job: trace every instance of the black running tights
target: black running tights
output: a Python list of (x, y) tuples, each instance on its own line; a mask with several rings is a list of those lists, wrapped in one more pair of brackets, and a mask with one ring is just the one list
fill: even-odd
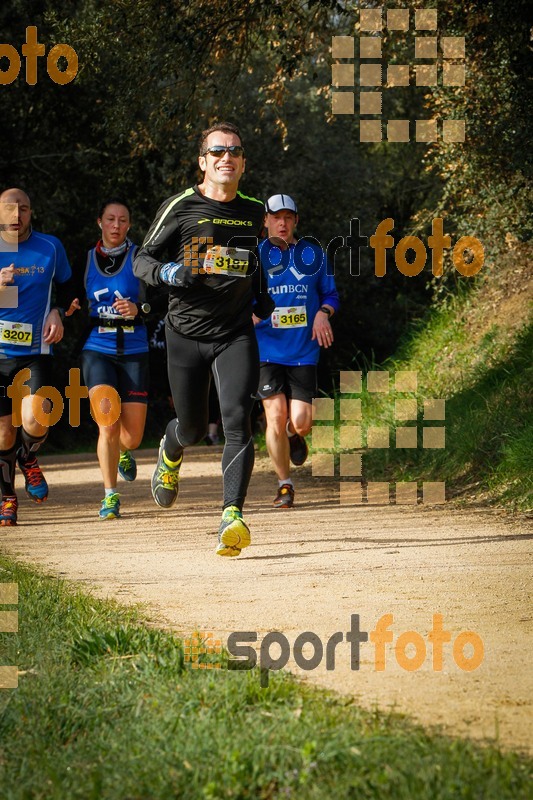
[(254, 449), (250, 418), (259, 382), (259, 355), (254, 329), (250, 329), (227, 342), (204, 342), (184, 337), (167, 326), (166, 331), (169, 381), (177, 417), (170, 421), (166, 429), (165, 453), (170, 460), (177, 461), (185, 447), (201, 441), (207, 432), (209, 417), (209, 389), (212, 371), (219, 398), (225, 442), (222, 460), (223, 484), (223, 507), (235, 505), (242, 509), (254, 463)]

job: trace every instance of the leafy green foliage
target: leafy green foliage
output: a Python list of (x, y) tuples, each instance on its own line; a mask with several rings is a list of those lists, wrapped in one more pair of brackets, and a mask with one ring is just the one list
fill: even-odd
[[(38, 84), (28, 87), (22, 75), (10, 86), (1, 86), (3, 121), (0, 131), (0, 183), (25, 186), (33, 199), (36, 227), (60, 235), (74, 261), (94, 243), (96, 210), (103, 196), (121, 193), (133, 207), (132, 237), (139, 243), (162, 200), (198, 179), (196, 140), (200, 131), (217, 119), (228, 118), (240, 124), (246, 145), (247, 167), (242, 189), (259, 198), (281, 191), (295, 195), (301, 208), (299, 233), (315, 236), (323, 245), (350, 234), (350, 219), (360, 219), (362, 236), (371, 237), (381, 219), (392, 217), (394, 241), (412, 233), (427, 242), (433, 217), (441, 216), (454, 242), (461, 235), (477, 236), (485, 247), (486, 265), (496, 265), (508, 239), (524, 241), (531, 239), (531, 107), (529, 3), (517, 0), (510, 14), (506, 0), (454, 0), (438, 6), (439, 36), (466, 36), (466, 86), (439, 86), (383, 89), (383, 119), (410, 119), (412, 129), (417, 118), (466, 119), (466, 143), (360, 143), (358, 116), (331, 114), (331, 36), (358, 34), (358, 7), (348, 2), (270, 2), (227, 0), (119, 0), (68, 0), (60, 6), (50, 0), (14, 0), (0, 9), (2, 39), (21, 49), (27, 25), (34, 24), (45, 47), (64, 41), (76, 49), (80, 65), (77, 80), (60, 88), (47, 77), (45, 59), (39, 59)], [(429, 265), (416, 279), (400, 275), (389, 249), (386, 277), (375, 278), (373, 249), (360, 247), (360, 275), (351, 270), (348, 248), (339, 248), (334, 263), (343, 306), (335, 321), (336, 347), (324, 360), (325, 373), (385, 360), (393, 354), (412, 321), (423, 318), (434, 297), (477, 281), (457, 276), (447, 252), (444, 278), (432, 278)], [(405, 34), (383, 30), (383, 64), (414, 63), (414, 31)], [(78, 322), (70, 320), (65, 343), (58, 349), (63, 375), (72, 364), (72, 346)], [(51, 432), (58, 447), (68, 446), (69, 429)], [(93, 428), (87, 415), (79, 437), (92, 438)], [(420, 2), (408, 0), (411, 20)], [(387, 0), (385, 7), (397, 8), (397, 2)], [(356, 45), (355, 76), (359, 65)]]

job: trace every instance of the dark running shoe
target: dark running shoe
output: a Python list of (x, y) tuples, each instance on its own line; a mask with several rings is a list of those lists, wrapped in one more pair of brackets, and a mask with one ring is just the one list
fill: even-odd
[(273, 506), (279, 508), (291, 508), (294, 503), (294, 487), (290, 484), (284, 484), (278, 489), (278, 493), (276, 497), (273, 502)]
[(308, 456), (308, 446), (304, 437), (297, 434), (289, 437), (290, 457), (290, 461), (296, 466), (300, 466), (304, 464)]
[(125, 481), (134, 481), (137, 475), (137, 467), (135, 459), (129, 450), (125, 450), (124, 452), (120, 452), (118, 467), (118, 472)]
[(179, 474), (183, 458), (181, 458), (178, 466), (172, 468), (167, 465), (163, 458), (165, 439), (167, 437), (162, 437), (160, 445), (158, 459), (152, 478), (151, 483), (152, 494), (155, 501), (159, 506), (165, 509), (169, 509), (176, 502), (178, 495)]
[(0, 509), (0, 526), (13, 526), (17, 524), (17, 516), (18, 502), (16, 496), (9, 496), (2, 498)]
[(45, 502), (48, 496), (48, 485), (44, 477), (35, 455), (32, 454), (28, 457), (24, 457), (20, 449), (17, 454), (17, 461), (25, 480), (25, 489), (28, 495), (34, 502), (41, 503)]

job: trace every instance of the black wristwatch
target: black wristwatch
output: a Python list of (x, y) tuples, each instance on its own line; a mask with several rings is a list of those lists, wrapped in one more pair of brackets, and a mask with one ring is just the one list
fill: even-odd
[(151, 311), (151, 307), (149, 303), (145, 302), (141, 303), (136, 303), (139, 315), (141, 313), (145, 315), (148, 315)]
[(328, 307), (324, 306), (321, 306), (319, 310), (322, 312), (327, 314), (328, 318), (331, 316), (331, 311)]

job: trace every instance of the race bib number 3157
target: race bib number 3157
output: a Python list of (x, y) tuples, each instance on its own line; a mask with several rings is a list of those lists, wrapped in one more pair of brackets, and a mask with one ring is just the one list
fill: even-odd
[(206, 254), (203, 267), (207, 274), (224, 275), (234, 277), (246, 277), (248, 271), (249, 257), (249, 251), (235, 248), (231, 248), (217, 245), (209, 248)]

